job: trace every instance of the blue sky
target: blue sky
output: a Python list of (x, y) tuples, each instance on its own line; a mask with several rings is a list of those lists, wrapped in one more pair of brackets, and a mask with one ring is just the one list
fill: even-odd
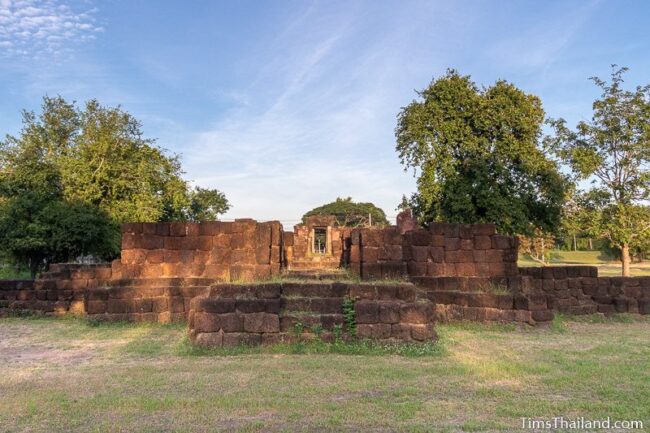
[(599, 94), (587, 77), (609, 75), (611, 63), (631, 67), (626, 79), (630, 85), (650, 83), (650, 2), (642, 1), (314, 1), (126, 1), (0, 0), (0, 134), (19, 132), (21, 108), (37, 110), (43, 95), (59, 95), (82, 102), (93, 97), (108, 105), (120, 105), (142, 121), (145, 135), (157, 138), (159, 145), (181, 155), (187, 178), (199, 185), (222, 189), (234, 206), (224, 218), (247, 217), (282, 220), (285, 226), (294, 224), (305, 211), (341, 196), (378, 204), (392, 217), (402, 194), (414, 191), (413, 173), (404, 173), (394, 150), (395, 115), (433, 79), (452, 66), (485, 86), (502, 77), (541, 97), (548, 116), (565, 118), (572, 123), (589, 117), (592, 100)]

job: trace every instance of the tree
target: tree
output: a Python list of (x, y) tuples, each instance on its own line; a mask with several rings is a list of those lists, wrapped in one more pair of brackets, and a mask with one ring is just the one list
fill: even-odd
[(643, 205), (650, 193), (650, 171), (648, 167), (650, 160), (650, 86), (638, 87), (633, 91), (623, 89), (623, 74), (628, 70), (613, 65), (610, 83), (596, 77), (590, 78), (601, 90), (601, 96), (593, 104), (592, 120), (579, 122), (575, 131), (567, 127), (564, 119), (549, 120), (555, 134), (546, 138), (547, 146), (572, 170), (576, 181), (591, 181), (591, 193), (601, 198), (593, 222), (593, 231), (608, 239), (621, 250), (622, 275), (630, 276), (630, 251), (646, 241), (650, 227), (650, 217), (647, 207)]
[(80, 256), (91, 255), (103, 259), (112, 259), (119, 251), (120, 238), (118, 228), (105, 213), (95, 207), (79, 203), (71, 203), (45, 197), (29, 192), (0, 203), (0, 246), (16, 262), (27, 266), (33, 277), (51, 262), (67, 262)]
[(519, 250), (524, 254), (533, 260), (539, 262), (543, 265), (547, 265), (550, 252), (555, 245), (555, 240), (553, 236), (538, 229), (537, 228), (532, 236), (518, 236), (519, 242)]
[(498, 81), (491, 87), (479, 89), (469, 76), (462, 76), (454, 70), (448, 70), (445, 76), (436, 80), (418, 94), (420, 98), (400, 110), (396, 130), (397, 150), (405, 170), (412, 168), (417, 178), (417, 192), (410, 198), (414, 213), (422, 224), (438, 221), (469, 223), (495, 223), (501, 233), (532, 235), (536, 229), (552, 233), (559, 225), (566, 184), (566, 180), (559, 172), (555, 162), (547, 158), (538, 145), (545, 114), (539, 99), (522, 91), (506, 81)]
[(339, 197), (333, 202), (315, 208), (303, 215), (302, 219), (303, 223), (307, 217), (317, 215), (332, 215), (336, 217), (339, 226), (352, 227), (384, 226), (389, 224), (384, 211), (371, 203), (353, 202), (350, 197), (344, 199)]
[(187, 219), (191, 221), (196, 221), (213, 220), (217, 219), (218, 215), (226, 212), (230, 208), (228, 201), (223, 193), (215, 189), (209, 189), (197, 187), (189, 193), (190, 202), (188, 209)]
[(188, 220), (211, 219), (230, 208), (225, 196), (217, 190), (190, 187), (183, 178), (179, 158), (156, 146), (154, 141), (143, 137), (140, 122), (120, 108), (103, 107), (95, 100), (88, 101), (82, 109), (60, 97), (44, 97), (41, 113), (23, 112), (23, 127), (18, 137), (8, 136), (0, 144), (0, 219), (7, 231), (0, 235), (0, 248), (17, 260), (37, 269), (54, 260), (70, 260), (79, 255), (90, 254), (109, 259), (120, 251), (115, 240), (119, 233), (118, 223), (135, 221)]
[(586, 236), (590, 239), (590, 246), (592, 236), (598, 236), (598, 234), (594, 234), (594, 229), (593, 224), (596, 217), (595, 212), (599, 202), (599, 198), (595, 195), (571, 188), (563, 210), (562, 217), (561, 231), (562, 235), (568, 237), (571, 241), (571, 247), (575, 252), (578, 248), (578, 238)]

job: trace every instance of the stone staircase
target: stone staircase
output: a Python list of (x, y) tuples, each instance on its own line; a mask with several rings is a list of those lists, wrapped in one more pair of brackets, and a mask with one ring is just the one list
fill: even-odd
[(434, 326), (434, 303), (420, 296), (412, 283), (390, 283), (338, 281), (324, 281), (315, 277), (310, 280), (286, 280), (279, 282), (240, 284), (214, 284), (203, 294), (191, 300), (188, 320), (190, 340), (202, 346), (230, 346), (240, 344), (264, 344), (307, 340), (317, 338), (331, 341), (336, 335), (335, 328), (340, 326), (345, 333), (344, 305), (346, 298), (355, 299), (353, 311), (357, 337), (377, 340), (406, 341), (433, 341), (436, 337)]
[(302, 269), (292, 269), (284, 271), (282, 275), (288, 279), (313, 280), (330, 280), (339, 281), (348, 278), (348, 274), (343, 270), (339, 268), (332, 269), (308, 268)]
[(336, 283), (326, 283), (318, 280), (320, 275), (315, 274), (313, 283), (283, 283), (279, 315), (281, 332), (294, 333), (299, 333), (303, 330), (308, 331), (316, 331), (320, 330), (332, 331), (336, 325), (344, 326), (343, 304), (345, 297), (349, 295), (348, 285)]

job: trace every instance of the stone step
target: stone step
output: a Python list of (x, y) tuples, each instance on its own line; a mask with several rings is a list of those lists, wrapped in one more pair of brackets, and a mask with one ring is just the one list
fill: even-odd
[(294, 314), (285, 313), (280, 315), (280, 330), (283, 332), (297, 332), (308, 329), (313, 330), (319, 326), (324, 330), (331, 331), (336, 325), (343, 326), (345, 322), (344, 316), (341, 314)]
[(287, 314), (293, 312), (297, 312), (327, 314), (343, 314), (343, 298), (339, 297), (303, 297), (289, 298), (283, 297), (280, 302), (281, 310)]
[(288, 266), (290, 270), (321, 270), (325, 269), (330, 270), (334, 270), (339, 269), (340, 265), (340, 260), (335, 258), (319, 261), (291, 261)]
[(299, 279), (316, 280), (342, 280), (347, 278), (347, 273), (340, 271), (317, 269), (306, 269), (304, 270), (289, 270), (284, 272), (283, 276), (287, 278)]
[[(447, 304), (474, 307), (484, 307), (506, 309), (511, 309), (515, 308), (515, 296), (512, 294), (500, 294), (473, 292), (446, 290), (432, 290), (427, 292), (427, 298), (437, 304)], [(545, 297), (543, 300), (545, 305)]]
[(143, 278), (121, 279), (110, 280), (107, 284), (110, 287), (174, 287), (197, 286), (205, 287), (222, 282), (218, 279), (194, 277), (181, 278), (175, 277), (162, 277), (158, 278)]
[(313, 282), (286, 282), (282, 283), (282, 297), (289, 298), (343, 298), (349, 294), (349, 285), (335, 282), (331, 283), (327, 283), (318, 281)]

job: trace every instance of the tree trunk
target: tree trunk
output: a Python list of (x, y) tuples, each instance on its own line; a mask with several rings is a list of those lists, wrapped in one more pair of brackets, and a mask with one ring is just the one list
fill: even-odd
[(30, 260), (29, 267), (31, 278), (31, 279), (35, 279), (38, 272), (38, 265), (37, 261), (33, 260)]
[(589, 246), (589, 250), (592, 251), (593, 249), (593, 245), (592, 240), (590, 237), (588, 240)]
[(630, 257), (629, 244), (625, 243), (621, 245), (621, 252), (622, 272), (622, 276), (627, 277), (631, 276), (630, 275)]
[(575, 233), (573, 236), (573, 243), (574, 251), (577, 251), (577, 239)]

